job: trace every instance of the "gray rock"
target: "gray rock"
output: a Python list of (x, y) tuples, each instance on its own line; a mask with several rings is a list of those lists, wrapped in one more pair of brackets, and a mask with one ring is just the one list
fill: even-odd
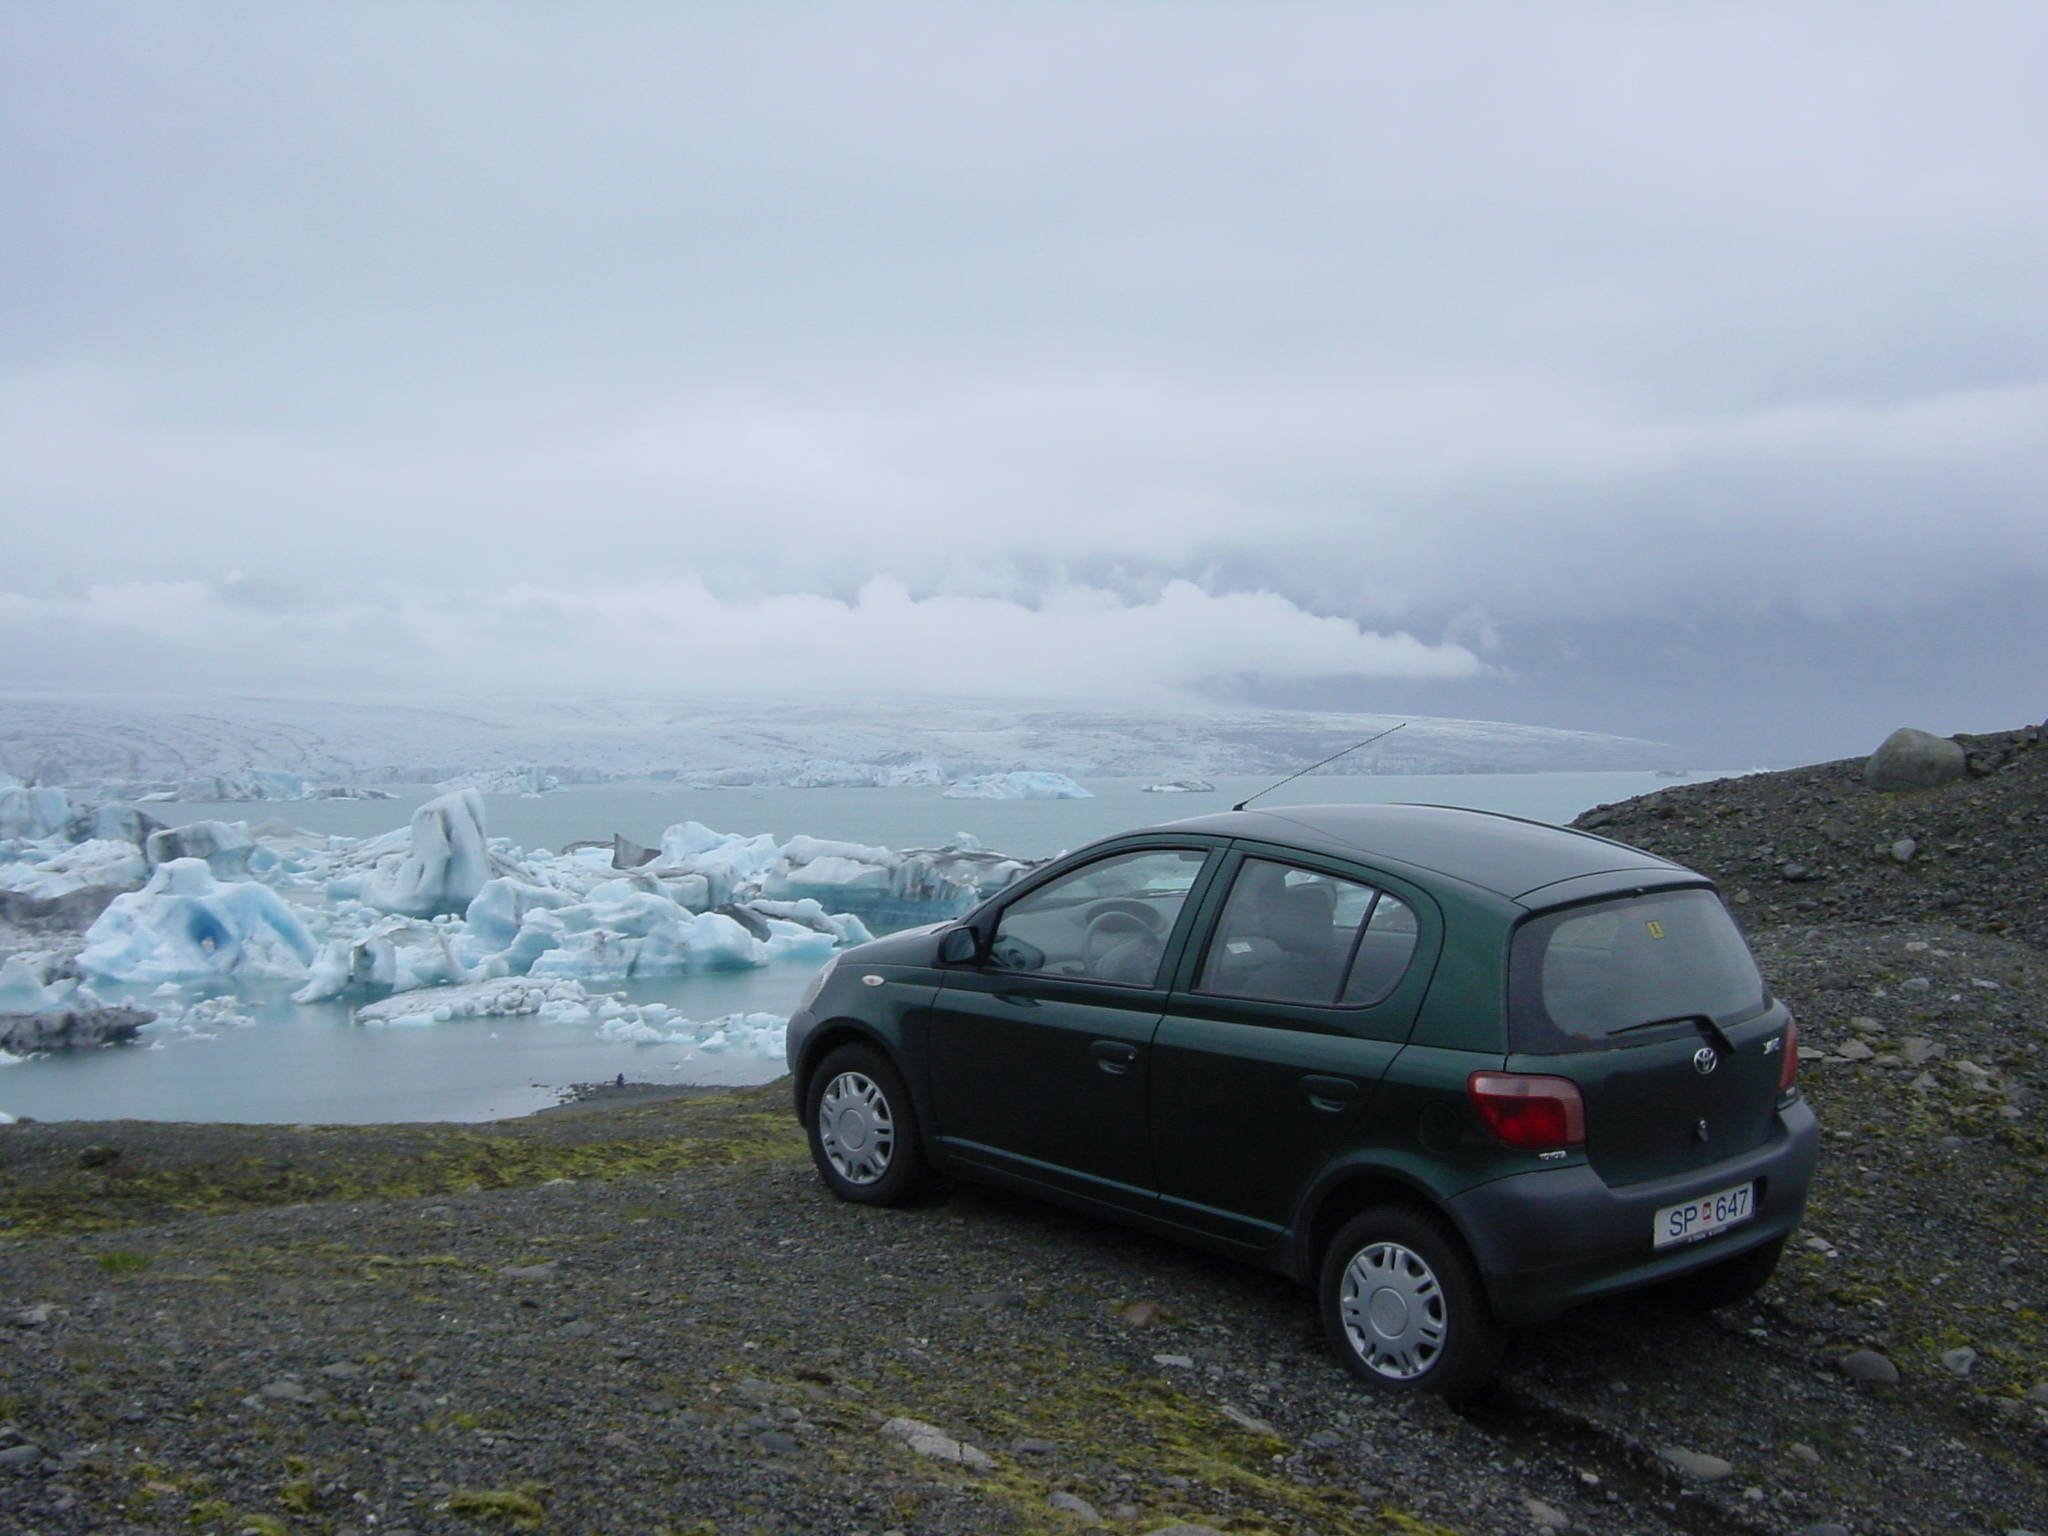
[(1854, 1062), (1871, 1060), (1876, 1053), (1872, 1047), (1860, 1040), (1853, 1040), (1845, 1043), (1836, 1050), (1837, 1059)]
[(1833, 1523), (1821, 1523), (1802, 1528), (1796, 1536), (1853, 1536), (1848, 1527)]
[(1901, 1377), (1897, 1366), (1884, 1355), (1870, 1350), (1856, 1350), (1839, 1357), (1836, 1368), (1852, 1380), (1867, 1384), (1897, 1384)]
[(1659, 1458), (1688, 1479), (1705, 1482), (1721, 1481), (1734, 1473), (1732, 1464), (1719, 1457), (1673, 1447), (1661, 1447), (1658, 1452)]
[(1075, 1494), (1059, 1491), (1050, 1495), (1047, 1501), (1049, 1507), (1078, 1517), (1089, 1524), (1100, 1524), (1101, 1517), (1092, 1505)]
[(2039, 1405), (2048, 1406), (2048, 1380), (2032, 1386), (2024, 1396), (2026, 1401)]
[(54, 1308), (48, 1303), (43, 1303), (11, 1313), (5, 1320), (12, 1326), (28, 1328), (41, 1326), (48, 1323)]
[(1788, 1446), (1788, 1454), (1794, 1459), (1810, 1465), (1818, 1464), (1822, 1458), (1819, 1453), (1813, 1446), (1799, 1442), (1795, 1442)]
[(564, 1325), (561, 1330), (562, 1334), (567, 1337), (579, 1339), (593, 1337), (599, 1330), (595, 1325), (582, 1321), (575, 1321)]
[(320, 1368), (320, 1374), (335, 1378), (347, 1378), (361, 1375), (364, 1369), (361, 1365), (350, 1362), (334, 1362)]
[(1966, 753), (1956, 741), (1904, 726), (1894, 731), (1866, 761), (1865, 784), (1877, 791), (1899, 791), (1940, 787), (1963, 778), (1966, 770)]
[(41, 1460), (43, 1452), (40, 1446), (32, 1442), (24, 1442), (0, 1451), (0, 1467), (15, 1468), (26, 1468)]
[(259, 1396), (275, 1401), (294, 1402), (305, 1402), (313, 1399), (313, 1393), (297, 1381), (279, 1380), (265, 1384), (259, 1390)]
[(1147, 1534), (1149, 1536), (1225, 1536), (1214, 1527), (1189, 1523), (1178, 1523), (1173, 1525), (1159, 1528)]
[(1343, 1444), (1343, 1438), (1334, 1431), (1323, 1429), (1309, 1435), (1304, 1443), (1311, 1447), (1321, 1449), (1335, 1449)]
[(1525, 1508), (1535, 1523), (1547, 1530), (1563, 1532), (1571, 1529), (1573, 1521), (1565, 1512), (1539, 1499), (1530, 1497), (1525, 1499)]
[(1192, 1369), (1194, 1362), (1190, 1356), (1179, 1354), (1162, 1353), (1153, 1355), (1153, 1361), (1157, 1364), (1173, 1368)]
[(1917, 839), (1906, 837), (1893, 841), (1888, 850), (1890, 858), (1899, 865), (1909, 865), (1917, 854), (1918, 848)]
[(758, 1435), (754, 1442), (758, 1449), (771, 1454), (784, 1454), (798, 1450), (798, 1442), (792, 1435), (783, 1431), (770, 1431)]
[(1972, 1348), (1965, 1346), (1945, 1351), (1940, 1357), (1942, 1365), (1953, 1374), (1959, 1377), (1966, 1377), (1970, 1375), (1979, 1357), (1978, 1352)]
[(994, 1467), (993, 1458), (975, 1446), (955, 1439), (936, 1426), (902, 1417), (887, 1420), (881, 1427), (882, 1434), (901, 1440), (915, 1453), (963, 1465), (978, 1470)]
[(1057, 1443), (1046, 1439), (1031, 1437), (1025, 1437), (1011, 1442), (1011, 1450), (1018, 1454), (1032, 1456), (1044, 1456), (1057, 1454), (1059, 1450)]
[(539, 1281), (554, 1279), (557, 1273), (557, 1265), (551, 1261), (528, 1266), (509, 1266), (500, 1269), (499, 1274), (508, 1278)]
[(1019, 1293), (1000, 1290), (973, 1294), (965, 1298), (969, 1305), (989, 1310), (1021, 1308), (1026, 1305), (1026, 1298)]

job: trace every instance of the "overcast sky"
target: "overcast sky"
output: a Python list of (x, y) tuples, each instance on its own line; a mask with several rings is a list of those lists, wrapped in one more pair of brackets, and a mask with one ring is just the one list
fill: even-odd
[(1156, 701), (1196, 695), (1476, 715), (1812, 752), (1864, 750), (1894, 723), (1987, 730), (2048, 715), (2048, 6), (2016, 4), (863, 4), (0, 4), (0, 635), (13, 687), (877, 691)]

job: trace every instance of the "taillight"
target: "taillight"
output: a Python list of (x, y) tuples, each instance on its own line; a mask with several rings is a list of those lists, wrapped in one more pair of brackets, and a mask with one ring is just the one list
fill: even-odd
[(1781, 1072), (1777, 1091), (1782, 1095), (1792, 1088), (1798, 1069), (1798, 1032), (1796, 1020), (1788, 1017), (1787, 1027), (1783, 1038)]
[(1487, 1128), (1505, 1145), (1519, 1150), (1542, 1151), (1582, 1146), (1585, 1138), (1584, 1102), (1577, 1084), (1560, 1077), (1481, 1071), (1468, 1077), (1468, 1095)]

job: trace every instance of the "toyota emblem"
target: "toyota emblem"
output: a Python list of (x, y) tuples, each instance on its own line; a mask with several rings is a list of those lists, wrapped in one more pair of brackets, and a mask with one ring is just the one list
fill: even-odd
[(1704, 1075), (1712, 1073), (1718, 1065), (1718, 1054), (1712, 1047), (1703, 1046), (1695, 1052), (1692, 1062), (1697, 1073)]

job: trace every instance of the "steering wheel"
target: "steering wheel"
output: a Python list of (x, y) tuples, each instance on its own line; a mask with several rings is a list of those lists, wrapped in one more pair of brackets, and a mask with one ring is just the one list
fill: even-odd
[(1092, 933), (1105, 917), (1121, 914), (1136, 919), (1138, 926), (1120, 928), (1109, 931), (1128, 932), (1144, 932), (1159, 936), (1163, 927), (1161, 915), (1152, 905), (1140, 900), (1129, 898), (1111, 898), (1098, 901), (1085, 908), (1082, 914), (1085, 924)]
[(1104, 973), (1105, 961), (1118, 960), (1113, 969), (1119, 971), (1134, 961), (1141, 970), (1148, 962), (1155, 967), (1162, 948), (1153, 914), (1148, 910), (1141, 914), (1113, 905), (1109, 910), (1097, 911), (1089, 921), (1084, 946), (1085, 963), (1089, 973), (1106, 979), (1127, 980), (1135, 978)]

